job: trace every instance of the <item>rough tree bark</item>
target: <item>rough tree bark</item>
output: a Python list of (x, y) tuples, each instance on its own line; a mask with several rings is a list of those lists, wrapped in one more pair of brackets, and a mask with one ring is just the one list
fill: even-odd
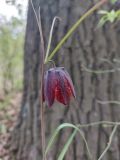
[[(46, 137), (49, 137), (53, 130), (62, 122), (83, 123), (89, 123), (103, 120), (112, 121), (120, 121), (120, 109), (118, 105), (108, 104), (105, 105), (97, 103), (97, 100), (120, 100), (120, 72), (118, 71), (102, 74), (97, 74), (85, 71), (82, 66), (85, 66), (94, 70), (108, 70), (119, 67), (120, 63), (113, 63), (115, 58), (119, 59), (120, 57), (119, 53), (120, 49), (120, 32), (119, 27), (110, 24), (106, 24), (103, 28), (96, 28), (99, 19), (96, 11), (94, 14), (87, 19), (64, 45), (54, 58), (57, 65), (59, 66), (63, 66), (68, 70), (72, 77), (77, 95), (77, 102), (72, 102), (69, 108), (64, 107), (56, 102), (52, 109), (46, 108)], [(24, 91), (22, 105), (17, 124), (11, 136), (12, 156), (10, 159), (21, 160), (41, 160), (40, 121), (40, 114), (39, 81), (40, 47), (39, 43), (40, 43), (39, 33), (34, 14), (30, 4), (29, 3), (25, 42), (24, 71)], [(39, 5), (41, 6), (42, 22), (44, 32), (45, 42), (47, 42), (50, 28), (54, 16), (59, 16), (63, 20), (55, 26), (52, 44), (52, 49), (68, 30), (85, 11), (93, 5), (94, 1), (92, 0), (85, 1), (73, 0), (34, 0), (33, 3), (37, 12)], [(98, 158), (105, 147), (108, 141), (111, 130), (101, 125), (97, 127), (90, 127), (83, 130), (94, 159)], [(89, 160), (85, 145), (79, 135), (77, 135), (65, 157), (66, 160)], [(110, 148), (103, 160), (120, 160), (120, 129), (118, 128)], [(56, 143), (57, 147), (53, 147), (48, 155), (48, 159), (56, 160), (59, 152), (71, 131), (66, 129), (60, 134)]]

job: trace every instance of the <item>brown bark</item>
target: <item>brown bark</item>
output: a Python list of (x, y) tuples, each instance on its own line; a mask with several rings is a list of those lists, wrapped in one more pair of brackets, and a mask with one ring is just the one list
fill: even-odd
[[(56, 127), (63, 122), (77, 123), (87, 123), (105, 120), (110, 121), (120, 121), (120, 109), (118, 105), (108, 104), (104, 105), (97, 103), (97, 100), (120, 100), (120, 72), (118, 71), (102, 74), (98, 74), (86, 72), (82, 67), (83, 65), (94, 70), (108, 70), (119, 66), (119, 64), (113, 62), (114, 58), (120, 59), (119, 51), (120, 49), (120, 38), (119, 25), (117, 27), (107, 23), (103, 28), (96, 28), (99, 18), (97, 12), (96, 12), (86, 20), (81, 25), (59, 51), (54, 58), (58, 66), (64, 66), (69, 72), (74, 82), (77, 95), (77, 100), (71, 103), (69, 109), (57, 103), (55, 103), (52, 109), (46, 108), (46, 137), (48, 138)], [(29, 4), (25, 44), (25, 50), (24, 63), (25, 67), (24, 72), (24, 88), (23, 101), (20, 114), (18, 120), (18, 122), (12, 134), (11, 140), (12, 144), (12, 158), (18, 160), (36, 160), (41, 158), (40, 122), (40, 118), (39, 113), (40, 109), (39, 86), (39, 68), (40, 58), (39, 33), (34, 14), (30, 5)], [(52, 49), (69, 29), (85, 11), (93, 5), (93, 0), (89, 1), (80, 0), (40, 0), (34, 0), (33, 2), (36, 10), (38, 10), (39, 5), (41, 6), (42, 20), (45, 42), (47, 42), (51, 23), (54, 16), (58, 16), (62, 18), (62, 21), (55, 26), (52, 44)], [(107, 144), (112, 128), (108, 129), (101, 125), (97, 127), (88, 127), (83, 130), (94, 159), (98, 158)], [(66, 155), (65, 160), (89, 160), (86, 148), (81, 137), (77, 135)], [(55, 147), (51, 148), (51, 151), (48, 156), (48, 159), (56, 160), (60, 150), (66, 141), (72, 130), (66, 129), (59, 134)], [(119, 128), (115, 135), (111, 147), (103, 159), (116, 160), (120, 160), (120, 134)], [(101, 58), (108, 59), (111, 63), (101, 60)]]

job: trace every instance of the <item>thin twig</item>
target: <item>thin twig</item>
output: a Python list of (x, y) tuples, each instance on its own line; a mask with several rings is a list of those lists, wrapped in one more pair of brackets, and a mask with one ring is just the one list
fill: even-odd
[(120, 63), (120, 60), (116, 59), (113, 59), (113, 63), (114, 62)]
[(79, 132), (86, 146), (87, 151), (88, 153), (89, 159), (93, 160), (92, 155), (89, 148), (88, 144), (83, 132), (80, 130), (79, 131)]
[(109, 59), (105, 58), (99, 58), (101, 61), (106, 62), (112, 66), (114, 67), (114, 65)]
[(82, 64), (82, 66), (83, 70), (89, 72), (90, 73), (101, 74), (115, 72), (116, 70), (117, 69), (104, 70), (96, 70), (90, 69), (85, 66)]
[(120, 101), (114, 101), (116, 100), (112, 101), (103, 101), (97, 100), (98, 103), (103, 104), (115, 104), (120, 105)]
[(101, 155), (98, 159), (99, 160), (101, 160), (104, 156), (110, 147), (113, 139), (113, 137), (117, 129), (118, 125), (116, 124), (114, 127), (112, 132), (109, 138), (109, 142), (108, 142), (107, 146)]
[(109, 127), (110, 125), (110, 127), (116, 125), (120, 125), (120, 122), (116, 122), (104, 121), (97, 121), (99, 122), (95, 122), (86, 124), (77, 124), (76, 126), (81, 128), (93, 126), (100, 125), (101, 124), (105, 126), (105, 127)]

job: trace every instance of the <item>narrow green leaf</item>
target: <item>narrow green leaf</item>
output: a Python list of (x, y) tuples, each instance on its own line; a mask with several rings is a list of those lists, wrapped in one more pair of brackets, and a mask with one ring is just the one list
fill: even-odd
[(73, 128), (80, 133), (81, 136), (84, 141), (89, 155), (90, 159), (92, 159), (92, 158), (88, 145), (83, 133), (78, 127), (72, 124), (68, 123), (63, 123), (65, 124), (62, 124), (59, 126), (58, 127), (54, 132), (51, 138), (50, 139), (50, 140), (45, 151), (45, 156), (47, 154), (54, 142), (57, 136), (61, 129), (66, 128)]
[(71, 127), (76, 129), (79, 130), (79, 128), (78, 128), (74, 125), (68, 123), (64, 123), (59, 126), (58, 127), (54, 132), (52, 136), (53, 137), (51, 137), (46, 149), (45, 154), (47, 154), (47, 153), (50, 149), (54, 142), (56, 138), (59, 133), (60, 130), (64, 128)]
[(108, 22), (108, 19), (106, 15), (104, 15), (100, 20), (97, 26), (98, 27), (102, 27), (106, 22), (107, 20)]
[(77, 130), (75, 129), (68, 139), (67, 143), (65, 144), (58, 158), (58, 160), (63, 160), (64, 157), (67, 151), (75, 136), (77, 132)]
[(69, 30), (66, 34), (57, 45), (47, 58), (45, 62), (45, 64), (52, 59), (52, 58), (55, 54), (61, 47), (65, 42), (71, 35), (78, 27), (83, 21), (95, 11), (99, 8), (105, 3), (107, 2), (107, 0), (105, 1), (101, 1), (97, 3), (90, 9), (82, 16), (80, 18)]

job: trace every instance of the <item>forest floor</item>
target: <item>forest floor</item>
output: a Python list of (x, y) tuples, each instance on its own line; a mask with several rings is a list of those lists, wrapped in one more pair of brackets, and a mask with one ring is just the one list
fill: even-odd
[(7, 142), (10, 135), (10, 133), (15, 125), (18, 113), (20, 108), (20, 104), (22, 95), (21, 93), (16, 93), (14, 94), (8, 98), (7, 97), (7, 101), (6, 103), (6, 98), (3, 97), (5, 96), (0, 95), (0, 160), (7, 160), (8, 158), (8, 150), (6, 146), (7, 146)]

